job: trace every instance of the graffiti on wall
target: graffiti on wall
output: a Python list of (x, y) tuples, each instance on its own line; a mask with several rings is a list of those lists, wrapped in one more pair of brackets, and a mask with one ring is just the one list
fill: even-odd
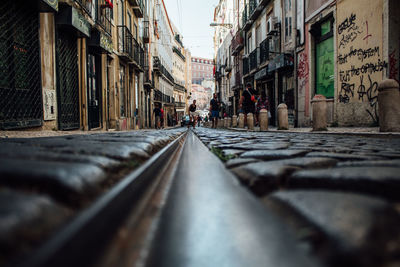
[(298, 57), (298, 68), (297, 72), (298, 80), (298, 86), (300, 91), (302, 92), (305, 88), (308, 82), (309, 76), (309, 68), (308, 57), (307, 53), (303, 52), (304, 53), (300, 53)]
[[(378, 14), (382, 14), (382, 0), (366, 0), (368, 3), (363, 0), (357, 0), (355, 1), (342, 1), (338, 8), (338, 24), (337, 28), (338, 48), (337, 60), (338, 64), (338, 102), (343, 104), (354, 103), (368, 103), (362, 106), (366, 108), (365, 115), (370, 118), (376, 123), (378, 120), (377, 104), (378, 82), (383, 78), (383, 72), (389, 65), (384, 61), (382, 55), (382, 19), (379, 15), (371, 17), (367, 12), (374, 9)], [(365, 10), (355, 9), (359, 4), (366, 5), (370, 4), (370, 8)]]

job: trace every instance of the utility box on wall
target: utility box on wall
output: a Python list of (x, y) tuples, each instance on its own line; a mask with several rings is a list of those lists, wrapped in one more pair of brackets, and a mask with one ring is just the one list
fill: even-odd
[(56, 91), (54, 90), (46, 90), (45, 88), (43, 96), (44, 118), (44, 120), (47, 121), (52, 120), (56, 120)]

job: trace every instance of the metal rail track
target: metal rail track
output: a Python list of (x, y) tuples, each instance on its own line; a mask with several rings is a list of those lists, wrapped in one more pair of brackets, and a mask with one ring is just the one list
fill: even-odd
[(73, 220), (64, 227), (42, 246), (32, 253), (31, 257), (17, 267), (52, 267), (88, 266), (99, 265), (96, 262), (101, 254), (103, 254), (107, 245), (114, 237), (129, 217), (133, 217), (138, 219), (148, 203), (151, 199), (159, 183), (161, 183), (168, 169), (174, 166), (174, 161), (181, 150), (187, 133), (185, 133), (157, 153), (148, 161), (123, 179), (109, 191), (102, 196), (89, 207), (76, 216)]

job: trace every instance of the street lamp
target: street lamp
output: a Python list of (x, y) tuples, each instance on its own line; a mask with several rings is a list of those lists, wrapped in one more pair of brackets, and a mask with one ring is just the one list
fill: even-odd
[(214, 22), (210, 24), (211, 27), (215, 27), (220, 26), (225, 27), (229, 29), (233, 28), (233, 25), (230, 23), (216, 23)]

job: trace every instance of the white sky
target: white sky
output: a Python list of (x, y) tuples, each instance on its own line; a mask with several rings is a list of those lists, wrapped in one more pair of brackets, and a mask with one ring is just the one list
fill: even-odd
[(213, 19), (214, 9), (220, 0), (164, 0), (170, 19), (179, 30), (183, 37), (183, 45), (190, 50), (193, 57), (194, 56), (208, 58), (212, 59), (214, 57), (213, 53), (213, 40), (214, 28), (209, 26)]

